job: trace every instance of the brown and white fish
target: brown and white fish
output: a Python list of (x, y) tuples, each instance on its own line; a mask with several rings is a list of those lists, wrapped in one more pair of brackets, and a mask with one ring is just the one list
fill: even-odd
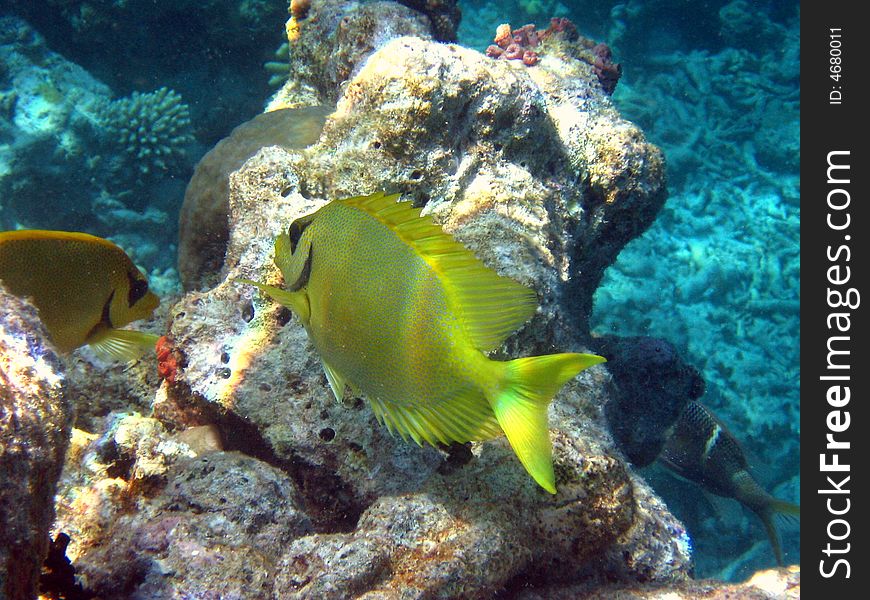
[(689, 402), (679, 417), (672, 433), (659, 456), (660, 460), (679, 475), (696, 483), (717, 495), (736, 499), (759, 516), (766, 530), (778, 564), (783, 565), (781, 545), (774, 521), (774, 515), (778, 513), (799, 518), (800, 512), (799, 506), (775, 498), (762, 488), (749, 471), (748, 462), (737, 441), (713, 413), (699, 402), (694, 400)]

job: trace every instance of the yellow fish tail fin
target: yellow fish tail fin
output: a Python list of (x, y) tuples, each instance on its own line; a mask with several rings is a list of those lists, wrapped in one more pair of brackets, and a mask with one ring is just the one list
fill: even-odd
[(87, 342), (101, 359), (109, 361), (120, 361), (129, 362), (137, 359), (149, 351), (153, 351), (160, 336), (134, 330), (106, 329)]
[(548, 431), (547, 408), (549, 403), (561, 387), (585, 368), (605, 361), (603, 357), (588, 354), (565, 353), (516, 359), (505, 363), (503, 378), (495, 396), (490, 399), (495, 415), (509, 442), (526, 470), (539, 485), (550, 493), (556, 493), (551, 444)]
[(307, 323), (310, 316), (310, 306), (306, 296), (298, 292), (291, 292), (278, 287), (265, 284), (243, 278), (235, 278), (234, 282), (252, 285), (282, 305), (292, 310), (303, 323)]

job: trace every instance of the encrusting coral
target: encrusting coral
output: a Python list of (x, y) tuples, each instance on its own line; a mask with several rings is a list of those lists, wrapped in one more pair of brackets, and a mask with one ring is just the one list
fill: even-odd
[(543, 31), (537, 31), (532, 23), (513, 30), (508, 23), (498, 26), (494, 40), (495, 44), (487, 47), (486, 55), (493, 58), (520, 60), (527, 66), (536, 65), (540, 58), (538, 53), (547, 51), (547, 41), (552, 39), (551, 46), (552, 50), (558, 50), (552, 46), (558, 46), (563, 53), (567, 53), (591, 65), (606, 93), (612, 94), (621, 75), (621, 65), (612, 61), (612, 52), (607, 44), (595, 42), (579, 35), (573, 23), (569, 19), (553, 17), (548, 28)]

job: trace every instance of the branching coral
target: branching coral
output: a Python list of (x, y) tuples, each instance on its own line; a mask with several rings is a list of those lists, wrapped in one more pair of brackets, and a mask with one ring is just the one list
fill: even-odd
[(172, 161), (184, 157), (187, 145), (193, 142), (189, 108), (178, 93), (164, 86), (155, 91), (148, 93), (134, 92), (131, 96), (105, 103), (101, 112), (101, 122), (107, 131), (112, 144), (118, 145), (120, 150), (136, 163), (136, 167), (141, 175), (172, 170)]

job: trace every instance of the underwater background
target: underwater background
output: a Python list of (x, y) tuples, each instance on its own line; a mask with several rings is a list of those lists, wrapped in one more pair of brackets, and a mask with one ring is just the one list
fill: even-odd
[[(458, 35), (460, 44), (484, 50), (499, 23), (546, 25), (551, 16), (569, 17), (583, 34), (608, 44), (624, 72), (613, 96), (618, 109), (666, 153), (669, 197), (652, 228), (627, 246), (597, 292), (592, 327), (597, 334), (648, 335), (667, 339), (702, 373), (708, 389), (703, 399), (742, 444), (758, 478), (775, 497), (797, 502), (799, 495), (799, 97), (799, 7), (797, 2), (695, 1), (562, 2), (545, 0), (465, 1)], [(186, 184), (198, 159), (236, 126), (260, 112), (281, 78), (281, 43), (288, 8), (283, 0), (128, 1), (6, 0), (0, 2), (0, 230), (23, 228), (69, 229), (108, 237), (124, 247), (149, 276), (153, 289), (163, 296), (181, 291), (177, 270), (177, 220)], [(735, 501), (717, 498), (653, 465), (642, 472), (688, 529), (695, 549), (696, 576), (739, 580), (775, 562), (759, 519)], [(786, 564), (799, 561), (798, 526), (781, 526)]]

